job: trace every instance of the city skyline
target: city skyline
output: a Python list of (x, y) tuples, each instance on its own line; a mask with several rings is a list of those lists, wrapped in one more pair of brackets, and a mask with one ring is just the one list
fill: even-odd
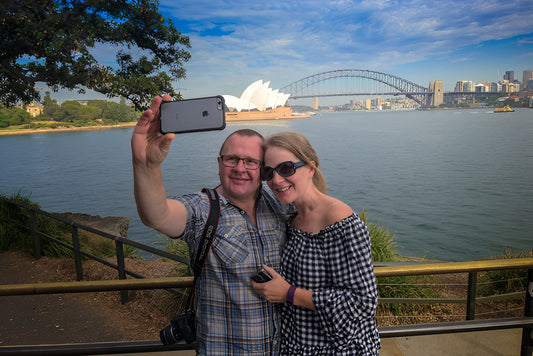
[[(506, 71), (515, 71), (515, 79), (522, 80), (522, 71), (533, 69), (533, 10), (530, 1), (420, 1), (322, 1), (308, 0), (296, 2), (272, 1), (266, 4), (237, 0), (218, 2), (207, 0), (191, 0), (183, 1), (161, 0), (159, 7), (163, 16), (172, 20), (176, 28), (191, 39), (191, 60), (183, 65), (187, 71), (187, 78), (175, 83), (174, 87), (186, 98), (224, 94), (237, 95), (252, 82), (261, 79), (269, 81), (272, 88), (280, 88), (305, 77), (327, 71), (341, 69), (367, 69), (388, 73), (427, 87), (431, 81), (443, 80), (444, 91), (452, 91), (458, 81), (489, 82), (501, 81)], [(112, 65), (115, 60), (108, 46), (99, 46), (94, 49), (94, 55), (104, 63)], [(69, 92), (51, 95), (59, 100)], [(300, 100), (292, 100), (295, 105), (305, 104)]]

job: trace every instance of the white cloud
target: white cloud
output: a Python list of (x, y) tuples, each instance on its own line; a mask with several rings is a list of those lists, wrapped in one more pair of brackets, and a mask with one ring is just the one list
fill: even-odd
[[(271, 88), (278, 88), (307, 76), (329, 70), (348, 68), (388, 71), (392, 74), (403, 72), (420, 76), (420, 85), (435, 79), (435, 73), (420, 74), (419, 65), (425, 61), (448, 66), (450, 71), (454, 64), (463, 66), (483, 60), (491, 63), (503, 53), (494, 46), (500, 45), (498, 41), (517, 37), (511, 58), (523, 58), (523, 64), (533, 51), (533, 7), (530, 0), (501, 1), (497, 0), (450, 1), (402, 0), (348, 0), (328, 1), (320, 0), (252, 2), (245, 0), (216, 1), (208, 0), (160, 0), (160, 8), (164, 16), (170, 17), (178, 30), (191, 38), (191, 60), (185, 64), (188, 78), (176, 84), (176, 88), (187, 88), (181, 92), (188, 97), (218, 93), (239, 95), (248, 84), (258, 79), (271, 80)], [(445, 69), (433, 67), (433, 71), (440, 73)], [(502, 66), (515, 66), (505, 62)]]

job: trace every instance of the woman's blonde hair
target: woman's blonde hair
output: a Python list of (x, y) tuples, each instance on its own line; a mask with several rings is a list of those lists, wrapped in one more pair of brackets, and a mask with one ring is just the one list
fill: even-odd
[(311, 161), (315, 161), (315, 172), (313, 178), (313, 183), (319, 191), (325, 194), (327, 190), (327, 187), (324, 175), (321, 171), (318, 156), (308, 139), (303, 135), (297, 132), (282, 132), (273, 134), (265, 138), (264, 145), (264, 152), (270, 147), (277, 147), (285, 149), (292, 153), (300, 160), (311, 166)]

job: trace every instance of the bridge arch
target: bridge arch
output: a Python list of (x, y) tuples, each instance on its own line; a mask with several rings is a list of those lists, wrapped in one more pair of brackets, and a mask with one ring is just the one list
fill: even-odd
[[(306, 98), (322, 96), (342, 96), (365, 95), (405, 95), (413, 99), (422, 104), (429, 93), (429, 89), (406, 79), (386, 73), (376, 71), (359, 69), (341, 69), (316, 74), (306, 77), (280, 88), (280, 92), (290, 93), (292, 99)], [(372, 85), (363, 87), (359, 86), (350, 86), (350, 88), (333, 88), (333, 93), (331, 88), (326, 89), (324, 83), (338, 78), (361, 78), (367, 80), (372, 83), (380, 83), (377, 85)]]

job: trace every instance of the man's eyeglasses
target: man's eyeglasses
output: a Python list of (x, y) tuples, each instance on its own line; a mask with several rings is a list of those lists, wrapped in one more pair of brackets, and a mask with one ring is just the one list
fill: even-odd
[(281, 177), (288, 177), (294, 175), (296, 171), (296, 169), (306, 165), (306, 163), (302, 161), (296, 162), (289, 161), (285, 161), (280, 163), (275, 167), (265, 166), (263, 169), (263, 179), (267, 181), (273, 179), (275, 170)]
[(242, 159), (244, 166), (247, 170), (254, 170), (258, 169), (261, 165), (263, 163), (259, 160), (250, 158), (241, 158), (237, 156), (231, 155), (221, 155), (220, 157), (224, 166), (233, 168), (237, 166)]

